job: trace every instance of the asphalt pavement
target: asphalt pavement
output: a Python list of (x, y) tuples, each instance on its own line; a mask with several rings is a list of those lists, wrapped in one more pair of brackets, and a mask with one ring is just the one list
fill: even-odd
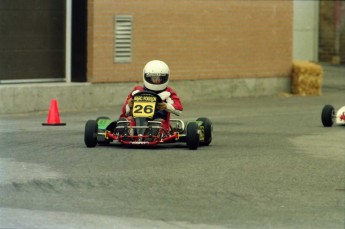
[(120, 112), (120, 106), (105, 110), (99, 109), (76, 112), (63, 112), (59, 115), (66, 126), (41, 126), (48, 116), (46, 112), (12, 115), (0, 115), (0, 228), (240, 228), (311, 228), (345, 228), (345, 175), (344, 126), (323, 127), (321, 123), (321, 110), (326, 103), (338, 108), (345, 105), (345, 67), (325, 65), (322, 96), (298, 96), (285, 93), (269, 96), (193, 101), (183, 103), (185, 110), (180, 118), (186, 121), (208, 116), (213, 122), (214, 132), (212, 144), (194, 151), (189, 150), (184, 143), (150, 147), (124, 147), (117, 144), (87, 149), (83, 141), (84, 126), (87, 120), (106, 115), (116, 120)]

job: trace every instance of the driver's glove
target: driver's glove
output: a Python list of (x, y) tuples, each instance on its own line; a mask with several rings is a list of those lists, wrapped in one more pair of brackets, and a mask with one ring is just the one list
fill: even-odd
[(134, 103), (132, 98), (129, 98), (127, 102), (128, 105), (131, 109), (133, 107), (133, 103)]
[(157, 109), (160, 110), (166, 110), (167, 106), (167, 104), (163, 102), (161, 102), (157, 104)]
[(127, 102), (125, 115), (127, 116), (132, 115), (132, 110), (134, 103), (133, 99), (131, 98), (129, 98)]

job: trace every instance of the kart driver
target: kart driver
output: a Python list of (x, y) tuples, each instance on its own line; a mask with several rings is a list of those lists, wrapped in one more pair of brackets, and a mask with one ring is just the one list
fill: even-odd
[(130, 121), (132, 121), (132, 115), (133, 101), (132, 97), (137, 93), (143, 91), (149, 91), (153, 92), (157, 94), (162, 98), (162, 102), (157, 104), (157, 110), (154, 115), (153, 119), (163, 119), (166, 121), (170, 120), (170, 112), (176, 115), (180, 115), (183, 109), (183, 107), (178, 96), (172, 88), (168, 86), (169, 81), (170, 71), (168, 66), (165, 62), (158, 60), (152, 60), (146, 64), (143, 70), (143, 86), (135, 86), (133, 90), (128, 95), (125, 103), (122, 108), (122, 112), (119, 118), (125, 118)]

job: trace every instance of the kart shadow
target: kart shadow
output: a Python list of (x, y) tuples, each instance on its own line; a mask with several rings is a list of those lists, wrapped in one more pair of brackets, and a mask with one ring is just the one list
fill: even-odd
[(111, 143), (108, 145), (97, 145), (97, 147), (107, 147), (127, 149), (140, 150), (163, 150), (180, 149), (184, 149), (189, 150), (189, 149), (186, 144), (187, 143), (168, 143), (153, 145), (126, 145), (119, 143)]

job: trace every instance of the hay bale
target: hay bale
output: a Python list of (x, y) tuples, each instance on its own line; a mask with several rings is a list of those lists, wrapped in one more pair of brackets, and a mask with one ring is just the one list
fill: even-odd
[(291, 89), (293, 94), (302, 95), (321, 95), (322, 91), (321, 90), (322, 88), (323, 70), (321, 66), (317, 64), (305, 61), (295, 61), (293, 64), (291, 79)]

